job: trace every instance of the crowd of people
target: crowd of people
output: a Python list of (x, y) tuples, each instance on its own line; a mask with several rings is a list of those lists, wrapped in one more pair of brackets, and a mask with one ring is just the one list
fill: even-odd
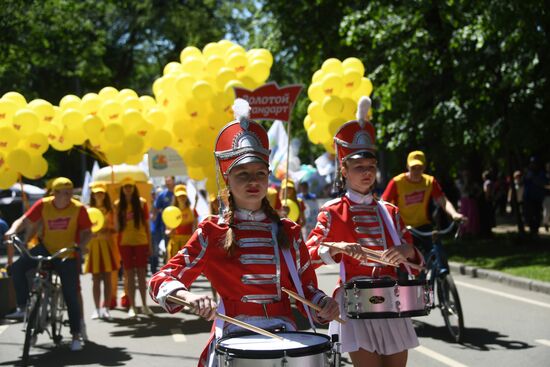
[[(94, 306), (91, 319), (111, 319), (110, 309), (116, 307), (119, 276), (123, 274), (123, 294), (121, 303), (131, 319), (139, 313), (149, 316), (154, 314), (147, 304), (148, 295), (169, 313), (179, 312), (183, 307), (172, 296), (189, 305), (192, 312), (208, 320), (215, 320), (210, 340), (199, 358), (199, 366), (215, 365), (215, 340), (242, 330), (215, 317), (217, 312), (268, 330), (297, 330), (289, 298), (281, 289), (291, 289), (316, 308), (298, 302), (297, 306), (311, 324), (329, 323), (329, 333), (338, 335), (344, 352), (349, 354), (354, 366), (406, 366), (409, 349), (419, 344), (410, 318), (349, 319), (345, 314), (342, 286), (347, 282), (359, 279), (398, 279), (401, 272), (413, 277), (419, 274), (403, 264), (423, 264), (423, 253), (429, 251), (430, 244), (414, 241), (406, 225), (425, 230), (432, 227), (431, 206), (433, 202), (471, 233), (479, 230), (483, 210), (501, 210), (502, 203), (511, 200), (513, 210), (521, 211), (531, 231), (537, 233), (545, 208), (544, 224), (548, 228), (550, 213), (549, 185), (550, 164), (545, 174), (533, 159), (526, 173), (516, 172), (511, 183), (493, 181), (490, 172), (483, 175), (484, 183), (479, 187), (466, 170), (457, 184), (460, 194), (459, 209), (449, 200), (437, 179), (425, 173), (427, 160), (423, 151), (413, 151), (407, 156), (405, 172), (392, 178), (380, 198), (375, 193), (378, 165), (375, 129), (367, 117), (370, 100), (364, 97), (359, 104), (357, 119), (342, 125), (335, 136), (337, 171), (336, 186), (342, 194), (319, 207), (306, 182), (283, 181), (278, 189), (269, 185), (269, 146), (266, 130), (242, 112), (219, 133), (214, 150), (220, 175), (226, 190), (210, 197), (211, 215), (198, 224), (198, 212), (192, 207), (186, 186), (169, 177), (165, 177), (165, 187), (154, 196), (151, 209), (131, 177), (120, 180), (116, 197), (111, 197), (106, 182), (93, 182), (88, 207), (98, 209), (103, 215), (103, 225), (95, 232), (85, 206), (73, 197), (73, 183), (63, 176), (52, 181), (50, 194), (37, 202), (5, 231), (5, 238), (18, 233), (31, 245), (31, 254), (49, 254), (61, 248), (78, 245), (80, 252), (54, 264), (61, 278), (69, 315), (72, 351), (82, 350), (85, 327), (80, 282), (80, 269), (91, 275)], [(35, 265), (31, 259), (22, 255), (13, 263), (10, 255), (9, 261), (17, 295), (17, 310), (7, 317), (23, 317), (28, 295), (26, 272)], [(328, 264), (340, 264), (340, 278), (331, 296), (318, 288), (315, 269)], [(210, 281), (214, 295), (193, 293), (190, 287), (200, 274)], [(169, 207), (177, 207), (181, 213), (179, 225), (174, 228), (165, 225), (162, 214)], [(287, 219), (291, 209), (287, 200), (297, 203), (299, 212), (294, 221)], [(379, 252), (382, 263), (365, 257), (364, 248)], [(492, 206), (488, 209), (479, 204), (480, 197)], [(141, 307), (137, 307), (136, 290), (140, 295)], [(164, 260), (161, 256), (161, 243), (165, 243)], [(148, 267), (152, 275), (147, 283)], [(348, 321), (342, 325), (337, 318)]]

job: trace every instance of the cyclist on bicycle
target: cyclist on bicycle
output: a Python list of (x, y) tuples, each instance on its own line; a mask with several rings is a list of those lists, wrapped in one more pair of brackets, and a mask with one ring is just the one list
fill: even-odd
[[(73, 192), (73, 183), (68, 178), (60, 177), (52, 182), (53, 196), (43, 198), (36, 202), (25, 214), (15, 221), (5, 235), (6, 238), (19, 232), (24, 231), (26, 242), (29, 233), (33, 233), (39, 224), (42, 230), (41, 243), (30, 250), (31, 255), (39, 255), (48, 256), (63, 248), (72, 247), (77, 244), (83, 252), (87, 243), (91, 237), (91, 223), (85, 207), (79, 202), (72, 198)], [(52, 263), (61, 280), (63, 293), (67, 306), (71, 333), (73, 338), (70, 348), (74, 352), (82, 349), (82, 344), (80, 340), (81, 326), (81, 313), (78, 299), (79, 265), (75, 255), (70, 253), (63, 260), (57, 259)], [(17, 311), (7, 316), (13, 318), (23, 318), (29, 294), (29, 289), (26, 277), (26, 272), (36, 266), (36, 262), (26, 256), (22, 256), (12, 264), (12, 272), (17, 302)]]
[[(426, 161), (425, 154), (421, 151), (413, 151), (408, 154), (407, 163), (407, 172), (398, 175), (391, 179), (382, 195), (382, 199), (398, 206), (402, 218), (405, 224), (422, 231), (431, 231), (433, 227), (429, 218), (429, 206), (432, 199), (455, 221), (464, 221), (468, 219), (458, 212), (447, 198), (435, 177), (425, 174)], [(432, 244), (430, 239), (413, 237), (414, 245), (422, 251), (425, 255), (431, 250)], [(448, 264), (439, 264), (442, 273), (448, 272)]]

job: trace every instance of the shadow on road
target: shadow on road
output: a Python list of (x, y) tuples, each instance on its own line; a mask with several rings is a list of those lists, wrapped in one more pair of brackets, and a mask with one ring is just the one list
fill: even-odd
[[(501, 348), (508, 350), (513, 350), (533, 348), (534, 346), (522, 341), (512, 340), (507, 339), (508, 335), (501, 334), (500, 332), (481, 328), (466, 328), (464, 334), (462, 346), (470, 349), (482, 351), (488, 351)], [(425, 337), (440, 340), (451, 343), (453, 342), (445, 326), (435, 326), (414, 319), (413, 323), (418, 337)]]
[[(127, 318), (114, 318), (110, 322), (114, 327), (110, 334), (114, 337), (121, 337), (144, 338), (155, 336), (164, 336), (171, 335), (171, 330), (176, 328), (182, 330), (186, 335), (204, 333), (210, 333), (212, 322), (201, 319), (186, 320), (179, 317), (165, 317), (155, 316), (151, 317), (141, 316), (133, 319)], [(157, 312), (161, 312), (160, 307), (150, 307)]]
[[(125, 363), (133, 358), (126, 352), (124, 348), (111, 348), (103, 345), (88, 341), (82, 351), (78, 352), (70, 352), (68, 342), (58, 347), (52, 344), (37, 345), (31, 349), (31, 353), (28, 366), (66, 366), (87, 365), (91, 364), (105, 366), (121, 366), (127, 364)], [(20, 366), (22, 361), (16, 360), (14, 361), (7, 361), (0, 364), (1, 365)]]

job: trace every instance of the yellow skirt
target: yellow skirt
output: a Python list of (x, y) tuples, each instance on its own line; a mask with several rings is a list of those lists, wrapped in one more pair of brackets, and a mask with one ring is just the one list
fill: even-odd
[(84, 272), (96, 274), (99, 273), (111, 272), (119, 269), (120, 265), (120, 256), (114, 242), (101, 238), (92, 238), (88, 244), (88, 253), (85, 260), (84, 267)]
[(171, 235), (168, 243), (167, 250), (166, 255), (167, 253), (167, 260), (168, 260), (175, 256), (183, 247), (187, 242), (191, 236), (192, 235)]

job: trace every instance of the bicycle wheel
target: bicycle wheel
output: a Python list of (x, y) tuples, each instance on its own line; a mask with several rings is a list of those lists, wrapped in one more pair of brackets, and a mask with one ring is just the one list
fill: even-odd
[(59, 345), (62, 339), (61, 330), (63, 325), (64, 307), (64, 301), (62, 292), (60, 284), (54, 284), (51, 297), (51, 307), (50, 311), (51, 329), (51, 336), (55, 344)]
[(464, 332), (464, 321), (462, 309), (457, 289), (451, 274), (448, 274), (444, 276), (436, 278), (437, 286), (437, 292), (441, 310), (446, 326), (454, 342), (460, 343), (462, 340)]
[(40, 299), (38, 293), (32, 293), (29, 299), (27, 309), (27, 313), (25, 331), (25, 339), (23, 348), (22, 363), (23, 366), (27, 366), (29, 357), (30, 348), (33, 343), (33, 339), (37, 336), (38, 332), (38, 322), (39, 324), (38, 316), (41, 304), (40, 303)]

